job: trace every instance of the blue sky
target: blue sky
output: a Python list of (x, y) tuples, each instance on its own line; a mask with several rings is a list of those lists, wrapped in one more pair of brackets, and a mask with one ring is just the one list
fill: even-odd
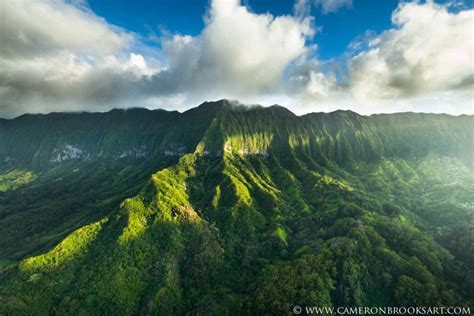
[[(209, 7), (209, 0), (138, 0), (134, 1), (126, 0), (88, 0), (91, 9), (98, 15), (105, 18), (108, 22), (138, 33), (146, 37), (153, 33), (159, 35), (163, 29), (173, 33), (187, 34), (195, 36), (199, 34), (204, 26), (203, 18)], [(380, 33), (392, 27), (391, 15), (398, 5), (400, 0), (353, 0), (351, 7), (345, 7), (336, 12), (325, 14), (318, 8), (312, 8), (311, 12), (315, 19), (315, 24), (321, 28), (314, 40), (319, 46), (318, 53), (320, 58), (325, 59), (336, 58), (345, 52), (350, 42), (355, 38), (362, 35), (368, 30)], [(294, 1), (284, 0), (247, 0), (242, 2), (253, 11), (257, 13), (270, 13), (275, 16), (293, 14)], [(435, 1), (440, 4), (448, 1)], [(466, 1), (465, 6), (470, 5)], [(474, 5), (473, 1), (470, 6)]]
[[(172, 33), (187, 34), (197, 36), (205, 25), (203, 19), (209, 7), (209, 0), (160, 0), (156, 1), (148, 0), (135, 1), (123, 0), (114, 1), (108, 0), (89, 0), (89, 7), (98, 15), (105, 18), (108, 22), (138, 33), (146, 37), (151, 33), (159, 35), (161, 30), (166, 30)], [(335, 13), (323, 14), (320, 9), (312, 8), (312, 14), (315, 18), (316, 25), (321, 28), (315, 41), (319, 47), (318, 53), (321, 58), (326, 59), (334, 58), (344, 53), (349, 43), (356, 37), (363, 34), (368, 30), (376, 32), (381, 32), (391, 27), (391, 15), (398, 5), (399, 0), (355, 0), (351, 7), (344, 8)], [(250, 0), (242, 2), (253, 11), (257, 13), (270, 13), (275, 16), (293, 14), (294, 1), (282, 0), (275, 1), (267, 0)]]
[(115, 107), (141, 107), (184, 110), (205, 101), (226, 98), (265, 105), (280, 104), (299, 114), (315, 111), (332, 111), (338, 109), (350, 109), (363, 114), (409, 111), (460, 114), (473, 112), (474, 64), (473, 40), (474, 2), (469, 0), (408, 1), (388, 0), (156, 0), (72, 0), (26, 1), (7, 1), (2, 8), (2, 48), (0, 52), (0, 116), (10, 117), (27, 112), (73, 111), (106, 111)]

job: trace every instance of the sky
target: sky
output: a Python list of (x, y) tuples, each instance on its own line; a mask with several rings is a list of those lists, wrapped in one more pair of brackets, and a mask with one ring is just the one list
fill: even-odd
[(248, 104), (283, 105), (298, 114), (349, 109), (362, 114), (403, 112), (407, 111), (458, 114), (472, 114), (474, 94), (474, 2), (469, 0), (424, 1), (372, 0), (178, 0), (169, 1), (159, 0), (59, 0), (43, 1), (5, 0), (0, 2), (0, 117), (10, 118), (26, 113), (44, 113), (58, 111), (105, 111), (115, 108), (142, 107), (182, 111), (208, 101), (226, 98)]

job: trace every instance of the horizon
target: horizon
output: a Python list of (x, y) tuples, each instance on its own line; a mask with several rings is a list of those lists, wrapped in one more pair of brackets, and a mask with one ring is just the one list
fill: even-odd
[(139, 107), (182, 111), (208, 100), (237, 99), (246, 104), (282, 105), (296, 114), (350, 110), (364, 115), (405, 112), (440, 113), (455, 115), (473, 113), (474, 88), (473, 45), (474, 2), (465, 0), (432, 0), (410, 1), (392, 0), (375, 3), (369, 0), (290, 0), (274, 2), (263, 0), (179, 0), (175, 3), (142, 0), (134, 3), (91, 0), (62, 0), (33, 2), (26, 1), (7, 1), (0, 9), (4, 22), (0, 27), (2, 46), (0, 50), (0, 117), (11, 118), (26, 113), (75, 112), (82, 111), (105, 112), (113, 108)]
[(463, 116), (474, 116), (473, 113), (452, 114), (448, 113), (406, 111), (396, 112), (383, 112), (367, 114), (363, 114), (350, 109), (336, 109), (329, 111), (320, 111), (306, 112), (302, 114), (296, 113), (289, 108), (278, 104), (267, 105), (255, 104), (246, 104), (242, 103), (237, 100), (223, 99), (218, 99), (220, 100), (205, 101), (197, 105), (182, 110), (159, 108), (149, 109), (151, 108), (137, 106), (117, 108), (113, 108), (101, 111), (90, 111), (86, 110), (68, 111), (54, 111), (42, 113), (41, 112), (33, 113), (24, 113), (14, 117), (9, 118), (7, 117), (0, 117), (1, 120), (5, 120), (12, 121), (24, 116), (35, 116), (57, 114), (105, 114), (114, 111), (142, 110), (147, 111), (164, 111), (170, 113), (176, 112), (181, 114), (197, 108), (207, 103), (217, 103), (225, 101), (230, 102), (237, 102), (236, 105), (241, 106), (250, 110), (253, 108), (261, 108), (282, 107), (298, 117), (314, 114), (329, 114), (337, 112), (349, 112), (354, 113), (360, 116), (367, 117), (379, 115), (415, 114), (438, 115), (444, 115), (456, 117)]

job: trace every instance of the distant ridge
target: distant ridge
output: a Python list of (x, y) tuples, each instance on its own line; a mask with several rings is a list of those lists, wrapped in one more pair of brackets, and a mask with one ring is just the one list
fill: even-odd
[[(469, 130), (473, 127), (473, 116), (454, 116), (435, 114), (404, 113), (363, 116), (351, 111), (339, 110), (327, 113), (311, 113), (299, 116), (279, 105), (264, 107), (258, 105), (248, 106), (224, 99), (213, 102), (207, 102), (183, 112), (139, 108), (117, 109), (101, 113), (78, 112), (74, 113), (26, 114), (14, 119), (0, 121), (0, 161), (4, 161), (3, 168), (24, 167), (47, 168), (59, 163), (87, 160), (120, 159), (145, 159), (166, 154), (181, 155), (195, 151), (200, 143), (200, 149), (212, 154), (222, 153), (224, 149), (245, 153), (303, 150), (313, 157), (338, 161), (364, 160), (390, 155), (411, 155), (416, 152), (453, 152), (468, 158), (465, 152), (471, 141)], [(72, 149), (75, 153), (72, 158), (69, 153)]]
[(180, 112), (176, 110), (168, 110), (159, 108), (155, 109), (149, 109), (144, 107), (115, 108), (105, 111), (64, 111), (66, 112), (57, 111), (45, 113), (25, 113), (13, 118), (0, 118), (0, 120), (14, 120), (26, 116), (39, 116), (48, 115), (71, 114), (106, 114), (112, 112), (122, 112), (135, 111), (154, 112), (185, 113), (199, 108), (202, 109), (206, 109), (209, 111), (215, 111), (221, 108), (230, 108), (244, 110), (251, 110), (257, 108), (271, 108), (275, 109), (280, 108), (292, 113), (296, 116), (301, 116), (320, 114), (341, 113), (352, 113), (361, 116), (393, 115), (396, 114), (409, 114), (436, 115), (459, 116), (474, 116), (474, 114), (465, 114), (455, 115), (444, 113), (414, 112), (379, 113), (375, 113), (368, 115), (363, 115), (351, 110), (341, 110), (341, 109), (328, 112), (311, 112), (299, 115), (294, 114), (291, 110), (283, 106), (276, 104), (268, 106), (264, 106), (257, 104), (247, 104), (241, 103), (236, 100), (223, 99), (215, 101), (206, 101), (195, 107), (193, 107), (184, 111)]

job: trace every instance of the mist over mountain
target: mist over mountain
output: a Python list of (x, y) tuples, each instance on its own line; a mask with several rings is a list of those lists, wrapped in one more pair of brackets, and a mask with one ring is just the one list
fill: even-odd
[(474, 116), (418, 113), (382, 114), (363, 116), (351, 111), (297, 115), (282, 106), (246, 106), (233, 101), (221, 100), (202, 104), (185, 112), (140, 109), (114, 110), (103, 113), (70, 113), (26, 114), (11, 120), (0, 119), (0, 302), (0, 314), (49, 315), (81, 314), (85, 315), (256, 314), (292, 314), (293, 306), (472, 306), (474, 302), (474, 266), (472, 232), (474, 225)]

